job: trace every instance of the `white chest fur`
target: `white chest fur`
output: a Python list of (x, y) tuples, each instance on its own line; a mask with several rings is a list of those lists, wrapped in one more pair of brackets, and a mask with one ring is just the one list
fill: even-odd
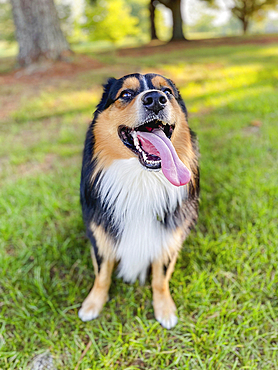
[(119, 275), (126, 281), (134, 282), (139, 275), (140, 282), (144, 282), (147, 269), (150, 263), (161, 256), (164, 250), (167, 250), (172, 243), (173, 233), (165, 228), (159, 220), (164, 216), (166, 209), (169, 213), (173, 212), (186, 196), (186, 186), (178, 187), (174, 186), (166, 179), (161, 170), (156, 172), (145, 170), (136, 158), (125, 160), (117, 160), (102, 174), (100, 184), (100, 192), (102, 201), (114, 210), (113, 215), (113, 221), (119, 232), (120, 237), (115, 249), (116, 258), (120, 261), (119, 268)]

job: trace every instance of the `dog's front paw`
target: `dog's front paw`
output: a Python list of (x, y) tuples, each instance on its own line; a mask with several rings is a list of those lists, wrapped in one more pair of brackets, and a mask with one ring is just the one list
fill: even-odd
[(153, 307), (154, 305), (154, 311), (156, 320), (165, 328), (167, 329), (171, 329), (172, 328), (177, 324), (178, 320), (177, 316), (175, 315), (176, 309), (176, 307), (171, 297), (167, 297), (166, 299), (164, 298), (165, 299), (154, 300)]
[(78, 313), (79, 318), (84, 322), (89, 321), (90, 321), (98, 317), (101, 310), (100, 310), (96, 307), (95, 306), (83, 307), (83, 304)]
[(177, 316), (173, 313), (169, 313), (169, 314), (162, 316), (155, 316), (156, 319), (164, 328), (169, 329), (173, 328), (176, 324), (177, 324), (178, 320)]
[(91, 292), (87, 298), (86, 298), (81, 307), (78, 313), (79, 318), (83, 321), (86, 322), (86, 321), (90, 321), (98, 317), (105, 303), (109, 300), (109, 296), (100, 296), (95, 295)]

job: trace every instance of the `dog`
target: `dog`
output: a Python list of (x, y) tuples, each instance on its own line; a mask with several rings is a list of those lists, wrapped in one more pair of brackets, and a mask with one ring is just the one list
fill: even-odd
[(98, 316), (107, 300), (114, 265), (118, 262), (118, 276), (123, 278), (125, 282), (134, 282), (137, 278), (144, 284), (148, 268), (152, 266), (152, 284), (154, 316), (168, 330), (177, 324), (176, 307), (170, 294), (169, 283), (179, 251), (183, 242), (198, 219), (199, 189), (198, 148), (196, 135), (190, 129), (187, 122), (187, 110), (178, 90), (171, 80), (157, 74), (143, 74), (135, 73), (118, 79), (110, 78), (104, 87), (104, 91), (86, 135), (81, 175), (80, 195), (84, 222), (91, 245), (91, 254), (95, 272), (95, 279), (93, 287), (78, 313), (83, 322), (91, 320)]

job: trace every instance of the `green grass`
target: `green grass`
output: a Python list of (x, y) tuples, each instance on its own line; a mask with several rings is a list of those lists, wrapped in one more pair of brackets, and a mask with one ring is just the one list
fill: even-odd
[[(137, 57), (119, 57), (116, 53), (95, 55), (106, 65), (101, 69), (77, 74), (66, 80), (48, 80), (39, 85), (27, 84), (19, 81), (16, 85), (0, 85), (1, 112), (12, 101), (12, 107), (2, 120), (0, 142), (0, 215), (0, 282), (0, 369), (25, 369), (35, 355), (46, 351), (50, 352), (58, 369), (74, 369), (89, 340), (93, 342), (78, 369), (218, 369), (278, 369), (278, 298), (277, 291), (278, 275), (278, 101), (277, 44), (267, 45), (252, 45), (176, 50), (165, 54)], [(179, 322), (174, 329), (167, 331), (156, 322), (153, 315), (150, 281), (144, 286), (125, 284), (114, 276), (110, 292), (111, 299), (98, 319), (84, 324), (78, 319), (77, 312), (93, 281), (93, 271), (89, 253), (89, 243), (85, 238), (79, 203), (79, 185), (82, 147), (87, 126), (101, 93), (101, 84), (110, 74), (117, 77), (133, 71), (162, 73), (173, 79), (180, 88), (190, 114), (190, 126), (198, 134), (201, 153), (201, 189), (200, 218), (197, 226), (185, 243), (171, 281), (171, 292), (178, 308)], [(260, 127), (252, 126), (254, 120), (260, 123)]]

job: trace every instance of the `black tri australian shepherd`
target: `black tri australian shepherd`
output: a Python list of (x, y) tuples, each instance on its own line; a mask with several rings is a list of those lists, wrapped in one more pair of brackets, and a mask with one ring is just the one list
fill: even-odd
[(197, 220), (199, 188), (198, 153), (196, 138), (187, 123), (187, 111), (179, 92), (172, 81), (158, 74), (143, 74), (136, 73), (117, 79), (111, 78), (104, 87), (104, 91), (86, 135), (81, 178), (81, 201), (84, 220), (88, 236), (92, 245), (91, 254), (96, 276), (92, 290), (84, 301), (78, 315), (84, 321), (92, 320), (98, 316), (107, 300), (113, 267), (118, 262), (118, 275), (128, 282), (133, 282), (138, 278), (143, 283), (150, 265), (152, 269), (153, 304), (155, 317), (168, 330), (177, 324), (176, 307), (170, 294), (169, 281), (179, 252), (186, 237)]

